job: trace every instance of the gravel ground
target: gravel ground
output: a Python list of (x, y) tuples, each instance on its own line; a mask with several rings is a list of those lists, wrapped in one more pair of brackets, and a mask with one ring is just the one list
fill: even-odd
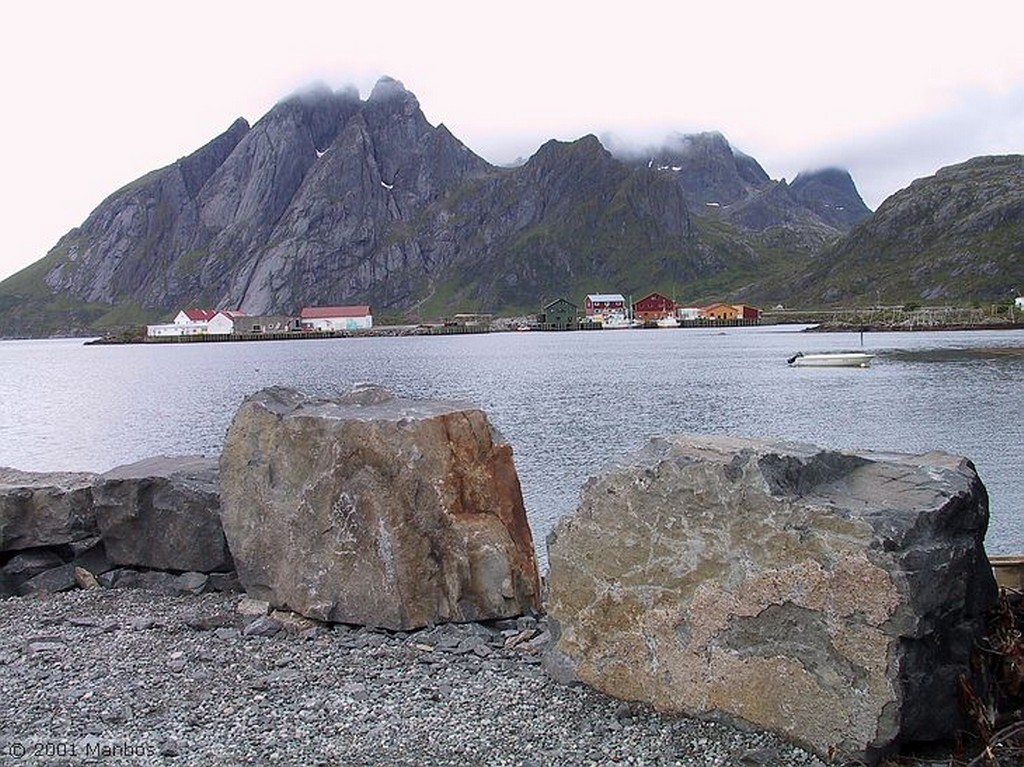
[(0, 601), (0, 765), (459, 765), (736, 765), (754, 767), (823, 765), (817, 758), (766, 733), (739, 731), (716, 723), (659, 716), (647, 708), (614, 700), (584, 687), (559, 685), (543, 674), (538, 658), (545, 636), (532, 619), (434, 628), (412, 633), (381, 632), (342, 626), (312, 628), (239, 614), (240, 594), (165, 597), (141, 590), (94, 589)]

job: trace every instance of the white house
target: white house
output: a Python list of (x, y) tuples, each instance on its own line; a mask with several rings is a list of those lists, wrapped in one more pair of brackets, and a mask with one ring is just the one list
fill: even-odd
[(1015, 298), (1015, 308), (1020, 310), (1024, 310), (1024, 296), (1019, 296)]
[(235, 319), (246, 316), (243, 312), (231, 310), (222, 310), (217, 312), (209, 321), (207, 327), (207, 334), (214, 335), (229, 335), (235, 332)]
[(300, 313), (300, 323), (303, 328), (315, 331), (329, 331), (371, 329), (373, 324), (372, 315), (370, 306), (364, 305), (357, 306), (309, 307), (303, 308)]
[(181, 310), (174, 319), (172, 323), (183, 325), (208, 323), (216, 315), (217, 311), (213, 309), (207, 309), (191, 308)]
[(147, 325), (147, 336), (175, 336), (204, 334), (208, 332), (209, 323), (217, 314), (216, 310), (191, 308), (182, 310), (176, 315), (172, 323)]

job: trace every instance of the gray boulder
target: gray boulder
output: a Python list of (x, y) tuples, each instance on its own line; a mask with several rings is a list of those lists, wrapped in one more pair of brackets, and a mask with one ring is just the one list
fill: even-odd
[(88, 473), (48, 472), (28, 472), (0, 466), (0, 551), (12, 551), (62, 545), (95, 536), (97, 529), (93, 513), (92, 484), (96, 475)]
[(660, 710), (692, 715), (715, 714), (779, 732), (828, 758), (874, 763), (903, 743), (949, 738), (963, 722), (957, 700), (957, 677), (967, 673), (972, 646), (982, 629), (981, 615), (994, 601), (997, 589), (982, 545), (988, 520), (987, 494), (969, 460), (939, 452), (918, 456), (822, 451), (809, 446), (743, 439), (679, 436), (656, 440), (585, 486), (577, 512), (561, 521), (549, 538), (549, 613), (554, 641), (545, 662), (562, 679), (577, 679), (618, 698), (650, 702)]
[(53, 550), (47, 549), (33, 549), (20, 552), (11, 557), (0, 570), (14, 581), (23, 582), (43, 572), (65, 564), (65, 560)]
[(40, 573), (25, 581), (19, 588), (19, 593), (23, 595), (39, 593), (55, 593), (76, 588), (77, 584), (75, 578), (75, 564), (67, 563)]
[(189, 571), (209, 572), (230, 570), (232, 565), (220, 521), (218, 459), (199, 456), (158, 456), (114, 469), (98, 477), (93, 490), (96, 518), (106, 549), (106, 554), (111, 564), (182, 572)]
[(539, 606), (540, 587), (532, 540), (510, 447), (496, 438), (483, 411), (458, 404), (398, 399), (384, 389), (366, 386), (335, 400), (316, 400), (286, 388), (267, 389), (245, 399), (229, 428), (221, 460), (222, 518), (240, 580), (251, 596), (315, 619), (407, 630), (445, 621), (470, 621), (514, 616)]

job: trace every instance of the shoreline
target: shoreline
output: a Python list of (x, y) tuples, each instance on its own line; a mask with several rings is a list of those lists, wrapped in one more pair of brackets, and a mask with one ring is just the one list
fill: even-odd
[[(0, 341), (71, 339), (81, 339), (86, 346), (125, 345), (168, 345), (198, 343), (227, 343), (401, 337), (421, 337), (522, 332), (514, 328), (491, 328), (447, 326), (380, 326), (372, 329), (347, 331), (292, 333), (173, 336), (134, 338), (121, 338), (86, 336), (62, 336), (42, 338), (4, 338)], [(1024, 322), (951, 323), (947, 324), (882, 323), (864, 324), (803, 320), (786, 320), (771, 322), (740, 322), (732, 321), (684, 324), (677, 328), (640, 327), (632, 330), (690, 330), (747, 327), (774, 327), (798, 325), (809, 325), (800, 332), (813, 333), (955, 332), (976, 331), (1005, 331), (1024, 330)], [(572, 330), (549, 330), (531, 329), (532, 333), (554, 333), (575, 332)], [(581, 329), (577, 332), (594, 332), (594, 329)]]
[(688, 765), (752, 764), (767, 767), (824, 767), (822, 760), (769, 732), (738, 729), (710, 721), (663, 715), (644, 705), (616, 700), (581, 685), (560, 685), (542, 671), (538, 649), (509, 641), (520, 631), (516, 620), (485, 624), (446, 624), (413, 632), (391, 632), (336, 624), (292, 634), (285, 627), (269, 635), (255, 625), (269, 618), (240, 615), (241, 594), (165, 596), (139, 590), (89, 589), (36, 597), (0, 599), (0, 688), (5, 696), (0, 761), (16, 763), (96, 764), (98, 758), (119, 764), (195, 766), (213, 764), (389, 765), (563, 767), (605, 764)]

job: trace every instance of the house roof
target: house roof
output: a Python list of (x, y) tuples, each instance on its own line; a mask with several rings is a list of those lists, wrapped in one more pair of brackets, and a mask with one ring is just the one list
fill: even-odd
[(217, 314), (221, 314), (231, 319), (234, 319), (247, 316), (246, 313), (239, 310), (219, 310), (214, 316)]
[(343, 318), (364, 317), (370, 315), (371, 311), (369, 305), (360, 305), (356, 306), (314, 307), (305, 307), (301, 309), (300, 315), (301, 319), (320, 319)]
[(546, 304), (543, 308), (546, 310), (559, 305), (564, 305), (571, 308), (576, 309), (577, 307), (576, 305), (564, 298), (558, 298)]
[(625, 302), (625, 298), (620, 294), (589, 294), (585, 297), (593, 302)]
[(205, 322), (210, 320), (216, 315), (217, 311), (213, 309), (208, 309), (190, 308), (182, 310), (188, 319), (193, 322)]
[(636, 304), (655, 298), (670, 302), (675, 303), (674, 301), (663, 294), (657, 292), (653, 292), (638, 300)]

